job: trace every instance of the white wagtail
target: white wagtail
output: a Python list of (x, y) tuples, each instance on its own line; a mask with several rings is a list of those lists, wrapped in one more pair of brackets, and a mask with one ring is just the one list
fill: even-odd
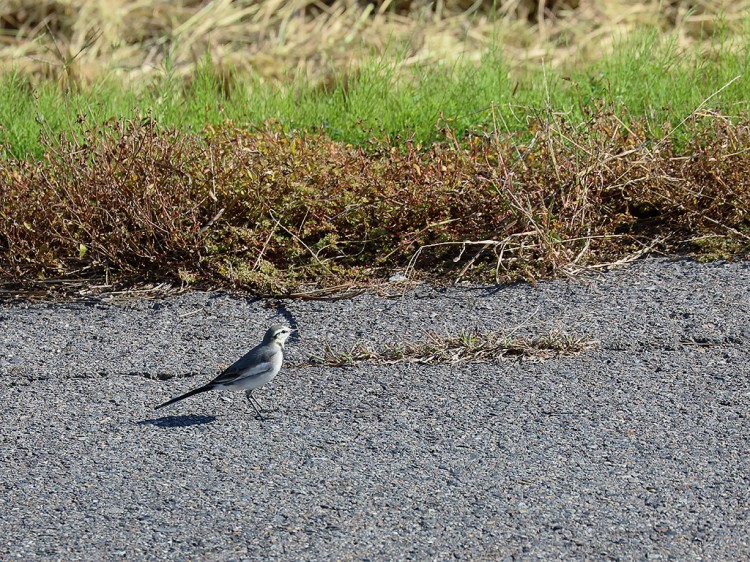
[(259, 405), (252, 395), (253, 390), (271, 381), (278, 373), (282, 367), (284, 345), (292, 330), (288, 327), (283, 325), (273, 325), (267, 331), (262, 342), (230, 366), (213, 380), (205, 385), (170, 400), (154, 408), (159, 409), (196, 394), (216, 389), (222, 389), (234, 391), (245, 390), (247, 398), (259, 418), (263, 419)]

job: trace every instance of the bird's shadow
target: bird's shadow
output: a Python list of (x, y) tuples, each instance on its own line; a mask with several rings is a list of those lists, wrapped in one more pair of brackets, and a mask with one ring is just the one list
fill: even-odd
[(218, 417), (211, 415), (174, 415), (172, 416), (165, 416), (158, 418), (138, 421), (137, 424), (142, 425), (153, 425), (159, 427), (171, 428), (178, 427), (186, 427), (198, 425), (204, 425), (209, 424), (215, 421)]

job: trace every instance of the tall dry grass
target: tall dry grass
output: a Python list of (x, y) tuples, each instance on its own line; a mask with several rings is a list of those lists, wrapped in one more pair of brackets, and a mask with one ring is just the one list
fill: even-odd
[(492, 45), (517, 65), (544, 63), (558, 65), (595, 58), (636, 29), (679, 30), (679, 40), (686, 44), (699, 40), (719, 25), (738, 30), (750, 6), (750, 0), (640, 0), (476, 0), (442, 0), (434, 3), (423, 0), (379, 0), (375, 2), (348, 0), (142, 0), (6, 0), (0, 4), (0, 68), (18, 67), (37, 77), (52, 78), (66, 85), (88, 84), (105, 75), (118, 75), (136, 84), (154, 72), (168, 71), (189, 78), (200, 58), (208, 52), (219, 66), (255, 71), (265, 79), (279, 79), (296, 72), (311, 80), (324, 83), (341, 71), (356, 68), (360, 58), (393, 45), (402, 50), (403, 63), (432, 62), (450, 63), (458, 58), (475, 60)]

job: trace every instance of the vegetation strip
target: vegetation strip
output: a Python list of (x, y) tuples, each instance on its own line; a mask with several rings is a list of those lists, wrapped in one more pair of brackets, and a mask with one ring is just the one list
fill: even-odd
[(449, 364), (487, 362), (507, 357), (520, 357), (534, 359), (548, 359), (553, 357), (574, 355), (595, 347), (598, 342), (587, 337), (575, 337), (563, 331), (555, 330), (540, 336), (515, 338), (503, 332), (484, 332), (463, 330), (454, 335), (443, 335), (435, 333), (428, 333), (423, 341), (415, 342), (406, 341), (377, 350), (363, 343), (357, 343), (347, 350), (338, 350), (327, 344), (322, 355), (310, 357), (304, 365), (309, 366), (330, 366), (337, 367), (357, 365), (363, 363), (386, 364), (402, 363), (437, 364)]
[(410, 278), (439, 275), (501, 282), (565, 274), (582, 267), (615, 261), (648, 247), (664, 251), (688, 250), (712, 257), (731, 257), (747, 252), (750, 234), (750, 119), (735, 119), (710, 111), (697, 113), (679, 125), (693, 140), (685, 147), (676, 146), (668, 130), (660, 139), (649, 135), (646, 120), (634, 118), (626, 125), (606, 107), (591, 113), (585, 123), (570, 122), (562, 115), (548, 114), (531, 123), (529, 134), (510, 134), (495, 130), (460, 141), (446, 128), (447, 141), (424, 148), (408, 141), (397, 146), (374, 142), (368, 150), (333, 141), (323, 133), (287, 133), (275, 128), (253, 131), (227, 123), (198, 134), (162, 127), (152, 119), (117, 121), (87, 128), (82, 139), (50, 136), (43, 138), (47, 157), (40, 161), (0, 159), (0, 275), (5, 282), (86, 278), (168, 280), (184, 284), (242, 287), (277, 295), (304, 287), (367, 282), (406, 269)]

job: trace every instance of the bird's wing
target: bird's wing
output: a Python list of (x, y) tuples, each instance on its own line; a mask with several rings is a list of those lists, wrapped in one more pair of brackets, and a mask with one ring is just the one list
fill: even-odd
[(226, 369), (218, 376), (208, 384), (215, 386), (230, 384), (240, 379), (248, 378), (259, 375), (271, 369), (272, 365), (270, 358), (262, 354), (257, 353), (257, 349), (253, 349)]

